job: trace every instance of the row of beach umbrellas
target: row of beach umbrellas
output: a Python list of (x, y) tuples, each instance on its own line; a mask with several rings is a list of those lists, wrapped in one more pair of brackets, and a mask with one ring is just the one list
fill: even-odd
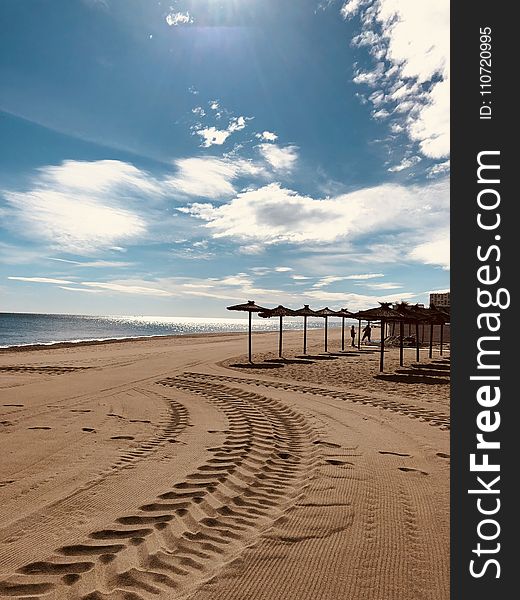
[(433, 333), (435, 324), (440, 326), (440, 353), (442, 354), (444, 324), (450, 321), (449, 312), (431, 305), (429, 309), (419, 305), (412, 306), (404, 302), (394, 304), (381, 302), (380, 306), (363, 311), (353, 312), (349, 311), (345, 308), (335, 311), (327, 307), (317, 310), (313, 310), (307, 305), (300, 309), (294, 310), (280, 305), (271, 309), (260, 306), (251, 300), (245, 303), (226, 307), (231, 311), (237, 311), (248, 312), (248, 360), (252, 364), (252, 316), (255, 312), (261, 317), (266, 318), (279, 317), (279, 335), (278, 354), (282, 358), (283, 336), (283, 317), (303, 317), (304, 321), (303, 338), (303, 353), (307, 354), (307, 317), (324, 317), (324, 350), (328, 353), (328, 317), (342, 317), (341, 351), (345, 351), (345, 319), (358, 319), (358, 350), (360, 346), (361, 321), (381, 321), (380, 371), (384, 371), (384, 357), (385, 331), (387, 323), (400, 324), (400, 365), (403, 366), (404, 350), (404, 324), (415, 325), (416, 333), (416, 358), (419, 362), (419, 325), (430, 324), (430, 340), (429, 357), (432, 358), (433, 344)]

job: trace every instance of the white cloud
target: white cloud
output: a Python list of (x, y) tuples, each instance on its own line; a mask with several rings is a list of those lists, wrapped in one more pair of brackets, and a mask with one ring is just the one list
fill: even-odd
[(317, 199), (301, 195), (278, 184), (270, 184), (255, 190), (246, 191), (237, 195), (231, 202), (218, 206), (207, 203), (197, 203), (178, 209), (204, 221), (215, 238), (232, 238), (239, 241), (250, 241), (268, 245), (282, 243), (330, 243), (341, 239), (352, 240), (370, 233), (390, 231), (411, 231), (415, 236), (428, 235), (431, 230), (437, 230), (449, 221), (448, 203), (449, 191), (446, 181), (422, 186), (404, 186), (389, 184), (359, 190), (331, 198)]
[(438, 176), (443, 176), (447, 174), (450, 169), (450, 161), (448, 160), (437, 164), (431, 167), (427, 170), (427, 178), (434, 178)]
[(297, 147), (293, 146), (280, 147), (275, 144), (265, 143), (259, 145), (260, 154), (276, 171), (290, 171), (293, 167), (298, 158)]
[(59, 279), (43, 277), (30, 277), (14, 276), (10, 276), (6, 279), (34, 283), (60, 284), (66, 285), (67, 284), (74, 284), (75, 282), (68, 280)]
[(193, 19), (189, 12), (174, 12), (172, 11), (166, 15), (165, 19), (166, 23), (170, 26), (176, 26), (180, 25), (193, 24)]
[(366, 280), (376, 278), (384, 277), (384, 274), (380, 273), (369, 273), (367, 274), (356, 274), (350, 275), (345, 277), (345, 279), (358, 280)]
[(321, 290), (310, 290), (302, 293), (303, 295), (311, 300), (323, 302), (332, 302), (343, 306), (347, 305), (348, 309), (354, 311), (360, 310), (376, 306), (380, 302), (398, 302), (402, 300), (408, 300), (416, 297), (417, 294), (410, 292), (404, 292), (397, 294), (392, 294), (381, 296), (375, 296), (356, 294), (348, 292), (328, 292)]
[(50, 260), (69, 264), (80, 267), (97, 268), (118, 268), (132, 266), (134, 263), (119, 261), (109, 261), (105, 260), (87, 261), (76, 261), (72, 260), (49, 257), (49, 261)]
[(264, 141), (269, 142), (273, 142), (277, 140), (278, 136), (274, 133), (266, 130), (260, 133), (255, 134), (255, 137)]
[(420, 162), (421, 158), (417, 156), (413, 156), (408, 158), (403, 158), (401, 162), (397, 165), (388, 168), (388, 172), (399, 172), (414, 166)]
[(173, 296), (178, 295), (173, 292), (168, 290), (149, 286), (148, 285), (134, 284), (130, 282), (97, 282), (85, 281), (80, 284), (89, 288), (99, 288), (99, 289), (113, 292), (137, 295), (164, 296)]
[(111, 192), (115, 189), (122, 190), (132, 190), (146, 194), (161, 194), (161, 185), (147, 173), (126, 162), (114, 160), (82, 161), (67, 160), (59, 165), (51, 165), (38, 169), (38, 185), (42, 187), (65, 189), (71, 193), (77, 192), (81, 193), (92, 192), (98, 194)]
[[(216, 145), (223, 145), (232, 133), (243, 130), (246, 126), (246, 121), (251, 119), (251, 117), (238, 116), (231, 119), (226, 129), (218, 129), (213, 126), (195, 128), (195, 133), (203, 139), (201, 146), (207, 148)], [(210, 108), (214, 110), (218, 110), (220, 105), (215, 101), (210, 104)]]
[(68, 291), (80, 292), (87, 293), (92, 293), (96, 294), (101, 293), (101, 290), (87, 289), (83, 288), (79, 288), (64, 286), (57, 286), (61, 289)]
[(405, 128), (411, 140), (417, 142), (422, 153), (429, 158), (440, 159), (449, 156), (449, 54), (450, 50), (449, 35), (449, 1), (443, 0), (347, 0), (340, 11), (345, 19), (359, 14), (364, 31), (353, 39), (353, 46), (369, 46), (375, 65), (370, 72), (357, 72), (353, 81), (373, 87), (378, 86), (381, 94), (371, 95), (370, 99), (378, 109), (384, 103), (389, 112), (407, 113), (401, 125)]
[(246, 127), (246, 120), (244, 116), (238, 116), (240, 117), (233, 118), (230, 122), (227, 130), (231, 133), (242, 130)]
[(290, 277), (294, 280), (302, 280), (302, 281), (306, 280), (311, 279), (311, 277), (300, 275), (295, 274)]
[(288, 272), (293, 270), (292, 268), (283, 266), (280, 266), (273, 269), (277, 272)]
[(322, 278), (318, 281), (311, 287), (316, 288), (321, 288), (329, 285), (336, 282), (341, 281), (345, 279), (345, 277), (341, 276), (327, 276)]
[(161, 184), (148, 174), (127, 163), (116, 161), (96, 161), (92, 162), (66, 161), (59, 165), (40, 168), (28, 191), (3, 191), (6, 200), (14, 209), (13, 214), (16, 226), (24, 236), (46, 240), (53, 248), (78, 253), (93, 253), (122, 241), (130, 241), (143, 235), (148, 226), (143, 216), (128, 208), (131, 198), (142, 201), (143, 196), (154, 197), (161, 194)]
[[(38, 283), (49, 283), (67, 291), (103, 294), (122, 294), (158, 297), (198, 297), (216, 300), (237, 300), (254, 298), (260, 303), (270, 306), (280, 303), (296, 307), (306, 303), (333, 303), (338, 307), (347, 305), (352, 311), (374, 306), (380, 301), (392, 301), (415, 298), (418, 294), (406, 292), (384, 296), (374, 296), (357, 294), (350, 292), (329, 292), (319, 289), (303, 290), (299, 287), (292, 290), (271, 289), (257, 286), (253, 276), (241, 272), (218, 278), (198, 278), (194, 277), (158, 278), (151, 280), (131, 279), (100, 282), (96, 281), (74, 282), (50, 278), (14, 278), (25, 280), (38, 279)], [(259, 272), (254, 276), (262, 276)]]
[(383, 289), (381, 290), (388, 289), (400, 289), (403, 287), (402, 284), (390, 282), (384, 282), (386, 283), (381, 283), (355, 284), (358, 285), (362, 285), (370, 289)]
[(174, 177), (166, 178), (166, 185), (174, 192), (185, 195), (209, 198), (217, 198), (232, 194), (236, 191), (232, 182), (239, 177), (246, 175), (255, 176), (264, 174), (262, 168), (251, 162), (241, 159), (232, 160), (215, 157), (200, 157), (198, 158), (189, 158), (176, 160), (177, 173)]
[(449, 234), (446, 233), (443, 237), (427, 242), (421, 243), (411, 250), (409, 257), (414, 260), (427, 264), (435, 265), (443, 267), (446, 271), (450, 266), (450, 241)]
[(227, 139), (231, 134), (231, 132), (227, 130), (220, 130), (213, 126), (200, 129), (196, 130), (197, 135), (199, 135), (203, 140), (201, 146), (207, 148), (213, 145), (222, 145)]

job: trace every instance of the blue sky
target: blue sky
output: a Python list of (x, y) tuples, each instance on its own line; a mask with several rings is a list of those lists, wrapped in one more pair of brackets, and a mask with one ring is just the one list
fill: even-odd
[(429, 291), (449, 288), (449, 75), (448, 2), (401, 0), (297, 0), (203, 0), (159, 2), (144, 0), (4, 0), (0, 5), (0, 21), (5, 25), (0, 40), (0, 284), (3, 311), (192, 316), (226, 316), (225, 305), (254, 298), (258, 303), (363, 308), (385, 298), (427, 302)]

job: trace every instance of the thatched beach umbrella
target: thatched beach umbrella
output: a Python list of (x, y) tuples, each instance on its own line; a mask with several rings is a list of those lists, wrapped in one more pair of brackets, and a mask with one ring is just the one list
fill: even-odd
[(252, 313), (259, 313), (269, 309), (256, 305), (254, 301), (249, 301), (246, 303), (227, 307), (227, 310), (233, 311), (237, 311), (248, 312), (249, 314), (248, 323), (249, 321), (248, 336), (248, 350), (249, 362), (253, 363), (252, 362)]
[(324, 317), (325, 321), (324, 334), (324, 351), (327, 352), (328, 350), (328, 316), (338, 316), (336, 311), (331, 310), (327, 307), (316, 311), (316, 315), (319, 316)]
[(277, 316), (279, 317), (279, 357), (282, 358), (282, 350), (283, 328), (283, 316), (296, 316), (294, 310), (285, 307), (280, 305), (273, 309), (265, 310), (258, 314), (263, 318), (269, 318)]
[(343, 308), (336, 312), (337, 317), (338, 316), (342, 316), (342, 341), (341, 350), (344, 351), (345, 349), (345, 319), (353, 316), (355, 315), (346, 309), (348, 308)]
[(303, 354), (306, 354), (307, 346), (307, 318), (310, 316), (316, 316), (316, 312), (309, 308), (309, 305), (304, 305), (304, 307), (293, 312), (295, 316), (304, 316), (304, 323), (303, 346)]
[(378, 320), (381, 321), (381, 332), (380, 355), (380, 371), (384, 371), (384, 335), (386, 323), (390, 321), (399, 320), (399, 315), (391, 307), (391, 303), (387, 302), (380, 302), (380, 307), (357, 312), (355, 316), (359, 319), (370, 321), (374, 321)]

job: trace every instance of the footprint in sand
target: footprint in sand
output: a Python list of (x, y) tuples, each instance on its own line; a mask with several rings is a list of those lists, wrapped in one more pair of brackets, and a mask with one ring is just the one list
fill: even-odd
[(96, 430), (92, 428), (86, 427), (82, 428), (82, 431), (89, 432), (96, 432)]
[(379, 451), (380, 454), (389, 455), (393, 455), (403, 457), (410, 457), (410, 455), (409, 454), (396, 452), (390, 451)]
[(426, 472), (421, 470), (407, 467), (398, 467), (399, 470), (405, 472), (415, 472), (419, 473), (423, 475), (428, 475), (430, 474)]
[(450, 459), (450, 455), (442, 452), (438, 452), (436, 455), (441, 458), (443, 458)]
[(5, 404), (2, 406), (7, 407), (24, 407), (24, 405), (22, 404)]
[(32, 426), (34, 427), (30, 427), (27, 429), (36, 430), (50, 430), (51, 428), (52, 427), (44, 426)]
[(325, 462), (332, 465), (336, 466), (349, 465), (353, 465), (353, 463), (348, 461), (343, 461), (335, 459), (325, 459)]
[(313, 442), (313, 444), (317, 444), (332, 448), (341, 448), (341, 445), (321, 440), (317, 440)]
[(136, 439), (132, 436), (121, 435), (117, 436), (114, 436), (109, 439), (116, 440), (132, 440)]

